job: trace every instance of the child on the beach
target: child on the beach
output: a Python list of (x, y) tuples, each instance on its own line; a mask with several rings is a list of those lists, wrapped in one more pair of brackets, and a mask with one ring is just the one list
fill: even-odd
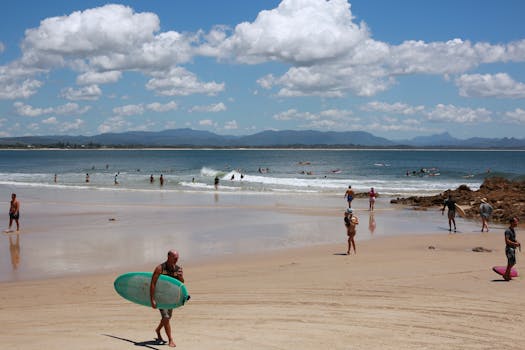
[(356, 231), (356, 227), (359, 223), (357, 216), (353, 216), (353, 211), (350, 207), (345, 210), (344, 216), (344, 220), (347, 231), (348, 240), (348, 244), (347, 255), (350, 255), (351, 249), (353, 245), (354, 254), (356, 254), (356, 247), (354, 237), (355, 239)]

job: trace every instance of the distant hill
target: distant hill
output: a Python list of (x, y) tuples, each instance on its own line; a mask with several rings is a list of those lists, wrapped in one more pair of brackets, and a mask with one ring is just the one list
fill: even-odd
[(525, 139), (505, 138), (497, 139), (483, 138), (457, 139), (447, 133), (418, 137), (409, 140), (393, 141), (361, 131), (335, 132), (325, 132), (309, 130), (300, 131), (292, 130), (275, 131), (269, 130), (244, 136), (219, 135), (211, 132), (182, 128), (155, 132), (141, 131), (134, 131), (119, 133), (108, 133), (91, 136), (75, 136), (65, 135), (12, 137), (0, 138), (0, 147), (49, 147), (72, 148), (125, 147), (379, 147), (383, 148), (396, 147), (488, 148), (514, 148), (525, 149)]
[(454, 147), (461, 148), (459, 147), (470, 148), (525, 148), (525, 139), (507, 138), (480, 138), (478, 137), (461, 140), (453, 137), (447, 132), (428, 136), (424, 136), (416, 137), (410, 140), (399, 141), (400, 144), (416, 147)]

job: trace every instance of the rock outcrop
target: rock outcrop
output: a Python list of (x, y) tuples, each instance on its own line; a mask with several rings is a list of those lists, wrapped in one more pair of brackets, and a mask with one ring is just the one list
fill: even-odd
[(502, 223), (507, 223), (508, 219), (512, 217), (517, 217), (521, 220), (525, 219), (525, 181), (513, 181), (498, 177), (486, 178), (478, 191), (473, 191), (467, 185), (462, 185), (454, 190), (448, 190), (438, 195), (422, 197), (416, 196), (405, 198), (399, 198), (391, 200), (391, 203), (413, 206), (416, 209), (424, 210), (430, 207), (442, 207), (445, 199), (451, 194), (456, 203), (464, 209), (468, 218), (479, 218), (479, 207), (481, 202), (481, 198), (486, 198), (488, 203), (493, 207), (492, 221)]

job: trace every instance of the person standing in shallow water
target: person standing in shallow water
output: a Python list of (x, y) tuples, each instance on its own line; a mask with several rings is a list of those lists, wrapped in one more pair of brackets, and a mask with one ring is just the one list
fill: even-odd
[[(154, 296), (155, 294), (156, 284), (161, 274), (175, 278), (184, 284), (183, 268), (177, 264), (179, 253), (174, 250), (170, 250), (167, 255), (167, 260), (163, 263), (156, 266), (153, 273), (150, 286), (150, 299), (152, 308), (156, 309), (157, 305)], [(172, 316), (173, 309), (159, 309), (161, 316), (161, 320), (155, 331), (157, 335), (156, 342), (163, 345), (165, 342), (161, 334), (163, 327), (168, 338), (168, 345), (171, 347), (175, 347), (176, 345), (172, 337), (170, 321)]]
[(15, 221), (17, 228), (18, 232), (20, 227), (19, 222), (19, 217), (20, 213), (19, 212), (20, 208), (20, 204), (17, 198), (15, 193), (12, 193), (11, 198), (9, 213), (9, 222), (8, 231), (11, 231), (11, 229), (13, 221)]
[(448, 212), (447, 214), (448, 218), (449, 232), (452, 230), (451, 227), (453, 222), (454, 228), (454, 232), (456, 232), (456, 221), (455, 223), (456, 206), (455, 208), (456, 202), (451, 198), (453, 197), (449, 194), (447, 199), (444, 202), (443, 208), (441, 210), (443, 216), (445, 208), (448, 208)]
[(369, 192), (369, 210), (372, 211), (374, 210), (375, 203), (377, 195), (377, 191), (376, 193), (373, 187), (372, 187)]
[(516, 263), (515, 251), (518, 247), (521, 251), (521, 245), (519, 241), (517, 241), (515, 229), (520, 221), (516, 217), (512, 217), (509, 221), (510, 226), (506, 230), (504, 234), (505, 236), (505, 242), (506, 246), (505, 251), (507, 259), (507, 267), (503, 277), (507, 281), (511, 281), (511, 269)]
[(481, 233), (485, 228), (488, 233), (489, 230), (488, 225), (488, 221), (491, 215), (493, 210), (492, 206), (488, 203), (486, 198), (482, 198), (481, 201), (480, 207), (479, 207), (482, 224)]
[(352, 246), (354, 250), (354, 254), (356, 254), (355, 236), (356, 234), (356, 226), (359, 222), (357, 216), (353, 216), (353, 211), (350, 207), (345, 210), (344, 216), (344, 220), (345, 226), (347, 230), (348, 242), (347, 255), (350, 255)]
[(345, 197), (348, 203), (348, 208), (351, 208), (351, 204), (353, 200), (354, 195), (354, 191), (352, 189), (351, 185), (349, 185), (348, 188), (345, 193)]

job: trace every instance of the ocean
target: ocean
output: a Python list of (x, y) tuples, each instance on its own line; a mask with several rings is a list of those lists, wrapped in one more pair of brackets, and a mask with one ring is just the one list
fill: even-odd
[[(431, 195), (465, 184), (476, 191), (487, 176), (500, 176), (511, 179), (525, 179), (525, 151), (473, 150), (305, 150), (264, 150), (242, 149), (229, 150), (191, 149), (178, 150), (154, 149), (147, 150), (0, 150), (0, 185), (19, 187), (35, 187), (68, 188), (82, 190), (143, 191), (214, 191), (214, 177), (219, 177), (219, 191), (261, 193), (343, 193), (350, 184), (356, 192), (366, 192), (373, 186), (377, 192), (386, 196)], [(161, 173), (165, 181), (163, 187), (158, 183)], [(149, 182), (152, 174), (155, 182)], [(86, 173), (90, 181), (86, 183)]]
[[(433, 194), (465, 184), (474, 190), (478, 189), (486, 176), (497, 175), (512, 179), (523, 179), (525, 175), (525, 151), (338, 150), (189, 150), (0, 150), (0, 196), (4, 201), (3, 227), (7, 228), (10, 193), (16, 192), (21, 202), (21, 234), (7, 234), (0, 241), (0, 282), (104, 272), (125, 271), (153, 266), (164, 257), (167, 249), (175, 248), (183, 252), (184, 263), (197, 262), (229, 255), (254, 253), (319, 244), (340, 243), (343, 250), (346, 246), (346, 235), (341, 216), (348, 205), (343, 195), (349, 184), (358, 192), (366, 192), (372, 186), (380, 195), (374, 212), (368, 212), (368, 201), (358, 199), (353, 202), (354, 211), (360, 219), (358, 241), (399, 234), (448, 233), (446, 218), (438, 210), (420, 211), (392, 208), (388, 197)], [(457, 219), (460, 233), (479, 233), (479, 221)], [(216, 175), (220, 182), (218, 190), (213, 187)], [(166, 180), (162, 187), (159, 183), (160, 173)], [(494, 232), (501, 232), (502, 227), (494, 227)], [(91, 182), (85, 182), (87, 173)], [(155, 181), (150, 183), (151, 174)]]

